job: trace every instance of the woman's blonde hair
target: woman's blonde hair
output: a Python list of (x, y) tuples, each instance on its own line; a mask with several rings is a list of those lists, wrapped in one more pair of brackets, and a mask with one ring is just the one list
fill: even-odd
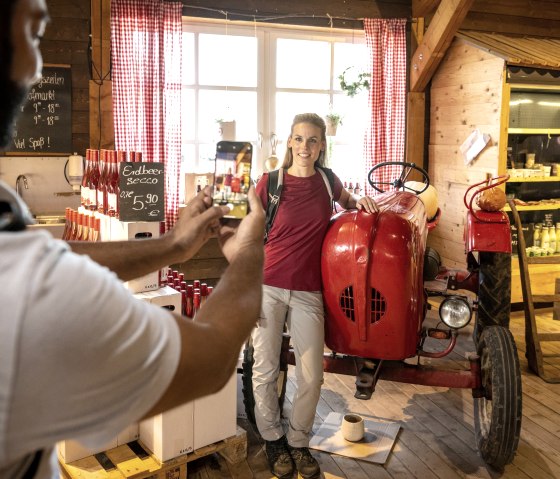
[[(326, 141), (326, 124), (323, 118), (314, 113), (303, 113), (295, 116), (291, 126), (289, 138), (291, 138), (293, 131), (295, 125), (302, 123), (308, 123), (318, 127), (321, 131), (321, 137), (320, 141)], [(288, 168), (292, 166), (293, 162), (293, 156), (291, 148), (287, 147), (283, 163), (281, 168)], [(317, 165), (322, 167), (326, 166), (326, 149), (321, 151), (318, 158), (315, 163)]]

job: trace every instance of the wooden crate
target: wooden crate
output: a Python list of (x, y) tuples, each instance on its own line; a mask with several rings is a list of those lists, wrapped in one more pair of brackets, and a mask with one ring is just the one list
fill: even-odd
[(67, 464), (60, 460), (60, 464), (63, 478), (68, 479), (187, 479), (187, 463), (214, 453), (219, 453), (229, 462), (233, 464), (243, 461), (247, 456), (247, 433), (238, 425), (236, 435), (210, 445), (201, 448), (191, 453), (179, 456), (162, 463), (138, 440), (101, 453)]

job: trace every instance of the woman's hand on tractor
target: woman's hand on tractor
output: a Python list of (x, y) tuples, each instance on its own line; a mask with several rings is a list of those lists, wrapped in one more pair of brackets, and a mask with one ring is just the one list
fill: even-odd
[(379, 209), (373, 198), (372, 198), (368, 196), (364, 196), (357, 200), (356, 205), (357, 209), (362, 210), (363, 210), (368, 213), (374, 213), (379, 211)]

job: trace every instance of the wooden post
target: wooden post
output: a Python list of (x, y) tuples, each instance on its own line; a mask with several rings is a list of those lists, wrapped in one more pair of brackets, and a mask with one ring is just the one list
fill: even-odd
[[(554, 302), (553, 305), (553, 320), (560, 320), (560, 302)], [(555, 283), (555, 294), (560, 294), (560, 278), (556, 278)]]

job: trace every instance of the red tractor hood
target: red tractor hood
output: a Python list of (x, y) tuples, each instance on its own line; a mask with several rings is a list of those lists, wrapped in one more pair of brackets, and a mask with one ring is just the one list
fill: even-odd
[(407, 192), (398, 191), (381, 195), (375, 198), (380, 209), (379, 213), (369, 214), (356, 210), (339, 213), (333, 217), (323, 243), (322, 254), (322, 268), (323, 290), (326, 311), (325, 332), (325, 343), (334, 352), (367, 358), (386, 359), (402, 359), (416, 355), (424, 312), (423, 265), (427, 234), (425, 206), (418, 197)]

